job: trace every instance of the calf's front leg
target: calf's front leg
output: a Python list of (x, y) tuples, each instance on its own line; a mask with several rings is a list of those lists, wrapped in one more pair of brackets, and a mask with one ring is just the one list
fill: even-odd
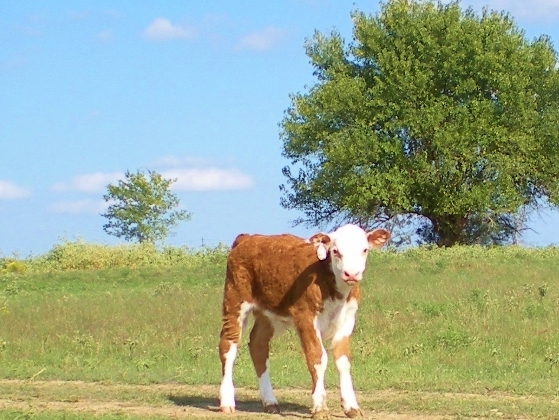
[(337, 331), (334, 335), (332, 342), (332, 350), (335, 362), (339, 375), (340, 384), (341, 404), (346, 416), (352, 418), (363, 414), (357, 403), (355, 392), (353, 387), (351, 374), (350, 370), (351, 366), (350, 359), (350, 337), (353, 331), (355, 320), (355, 316), (358, 306), (357, 299), (350, 299), (344, 306), (341, 313)]
[(352, 418), (363, 414), (358, 405), (353, 385), (350, 371), (351, 365), (349, 355), (349, 337), (347, 336), (332, 344), (332, 348), (336, 366), (339, 374), (340, 385), (341, 403), (344, 412), (347, 417)]

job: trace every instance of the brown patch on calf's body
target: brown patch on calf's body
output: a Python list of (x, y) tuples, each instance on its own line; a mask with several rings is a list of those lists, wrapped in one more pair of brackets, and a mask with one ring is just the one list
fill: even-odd
[(312, 381), (312, 393), (315, 393), (318, 377), (315, 366), (321, 364), (323, 351), (322, 344), (319, 340), (314, 330), (312, 323), (303, 323), (296, 326), (297, 330), (306, 360), (307, 365)]
[[(306, 312), (310, 310), (314, 313), (324, 299), (341, 297), (335, 286), (335, 279), (327, 260), (319, 261), (313, 246), (297, 236), (291, 235), (276, 235), (272, 236), (256, 235), (241, 235), (242, 239), (237, 238), (228, 258), (227, 267), (227, 274), (224, 294), (228, 301), (237, 301), (239, 306), (242, 302), (251, 302), (280, 316), (288, 317), (295, 313)], [(322, 282), (316, 282), (319, 277)]]
[(349, 336), (347, 336), (338, 341), (332, 345), (332, 351), (334, 359), (335, 360), (342, 356), (347, 356), (349, 361), (350, 355), (349, 356), (350, 344), (350, 340)]

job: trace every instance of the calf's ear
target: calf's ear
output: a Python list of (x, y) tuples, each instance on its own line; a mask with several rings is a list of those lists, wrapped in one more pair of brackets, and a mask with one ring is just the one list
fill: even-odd
[(384, 229), (377, 229), (367, 233), (367, 237), (370, 248), (376, 249), (380, 248), (386, 244), (389, 240), (391, 236), (390, 232)]
[(328, 253), (328, 249), (330, 245), (331, 241), (330, 237), (324, 233), (318, 233), (311, 236), (308, 241), (315, 247), (318, 259), (321, 260), (326, 260)]

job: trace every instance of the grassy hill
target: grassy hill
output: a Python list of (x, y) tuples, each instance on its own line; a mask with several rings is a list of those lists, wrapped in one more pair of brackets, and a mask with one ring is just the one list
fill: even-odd
[[(371, 253), (363, 287), (363, 296), (352, 341), (352, 366), (356, 389), (362, 391), (382, 390), (473, 393), (504, 392), (519, 395), (548, 396), (551, 404), (559, 389), (559, 249), (457, 247), (449, 249), (416, 248), (401, 252), (388, 251)], [(76, 380), (134, 384), (174, 383), (218, 386), (220, 379), (220, 366), (217, 350), (221, 318), (221, 299), (225, 268), (226, 248), (192, 252), (183, 250), (150, 250), (159, 258), (156, 263), (136, 255), (130, 265), (103, 262), (105, 257), (90, 258), (95, 264), (83, 264), (90, 245), (82, 244), (79, 250), (58, 250), (58, 261), (49, 255), (20, 260), (12, 258), (0, 259), (0, 379)], [(296, 335), (289, 332), (272, 342), (271, 370), (273, 385), (278, 388), (309, 388), (310, 381)], [(256, 380), (246, 346), (245, 334), (235, 368), (235, 383), (241, 387), (256, 387)], [(337, 388), (337, 375), (331, 362), (327, 374), (327, 387)], [(109, 255), (116, 249), (104, 247), (103, 252)], [(83, 262), (72, 264), (68, 261), (77, 257)], [(59, 246), (76, 247), (76, 243)]]

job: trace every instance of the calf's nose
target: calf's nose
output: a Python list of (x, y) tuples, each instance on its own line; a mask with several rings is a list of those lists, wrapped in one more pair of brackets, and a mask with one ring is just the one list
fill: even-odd
[(362, 273), (359, 271), (351, 272), (347, 271), (343, 271), (342, 275), (342, 279), (345, 281), (360, 281), (362, 277)]

